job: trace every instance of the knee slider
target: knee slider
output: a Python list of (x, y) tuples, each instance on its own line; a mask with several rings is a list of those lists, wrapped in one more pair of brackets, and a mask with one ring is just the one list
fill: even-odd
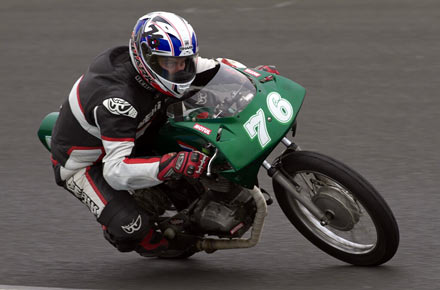
[(142, 240), (148, 233), (152, 224), (148, 214), (138, 207), (134, 199), (129, 195), (125, 196), (120, 196), (109, 201), (98, 219), (99, 222), (106, 227), (104, 234), (105, 238), (119, 250), (124, 252), (133, 250)]

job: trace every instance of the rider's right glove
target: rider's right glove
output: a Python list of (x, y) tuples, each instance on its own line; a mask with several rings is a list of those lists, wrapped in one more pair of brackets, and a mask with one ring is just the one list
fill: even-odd
[(178, 175), (184, 175), (193, 178), (198, 178), (205, 171), (209, 161), (210, 157), (200, 152), (196, 151), (188, 152), (182, 151), (177, 153), (169, 153), (161, 157), (159, 168), (159, 172), (157, 176), (158, 179), (164, 181), (172, 178)]

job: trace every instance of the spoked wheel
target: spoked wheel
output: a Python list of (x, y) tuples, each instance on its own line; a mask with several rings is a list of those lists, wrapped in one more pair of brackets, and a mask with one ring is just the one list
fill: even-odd
[(399, 230), (395, 219), (390, 209), (384, 200), (374, 188), (360, 175), (345, 165), (329, 157), (314, 152), (299, 151), (287, 153), (281, 157), (281, 170), (296, 186), (293, 190), (308, 198), (323, 212), (330, 218), (328, 224), (324, 225), (290, 194), (281, 184), (273, 179), (273, 184), (276, 196), (281, 208), (294, 226), (311, 242), (325, 252), (341, 260), (351, 264), (363, 266), (373, 266), (383, 264), (393, 257), (398, 248), (399, 240)]

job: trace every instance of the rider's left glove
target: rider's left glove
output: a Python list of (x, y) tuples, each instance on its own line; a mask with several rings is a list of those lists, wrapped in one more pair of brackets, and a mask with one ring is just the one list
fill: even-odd
[(159, 172), (157, 176), (158, 179), (164, 181), (177, 176), (175, 175), (184, 175), (193, 178), (199, 178), (201, 174), (205, 171), (209, 161), (210, 157), (200, 152), (196, 151), (188, 152), (182, 151), (177, 153), (169, 153), (162, 156), (160, 161), (159, 168)]

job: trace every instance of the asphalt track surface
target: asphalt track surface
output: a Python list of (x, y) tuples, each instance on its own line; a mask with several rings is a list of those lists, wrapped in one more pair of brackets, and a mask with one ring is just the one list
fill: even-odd
[[(107, 289), (409, 289), (440, 289), (440, 253), (439, 230), (440, 184), (440, 112), (440, 2), (435, 0), (403, 1), (382, 0), (364, 1), (351, 0), (267, 1), (119, 1), (1, 0), (0, 5), (0, 137), (0, 285), (16, 285), (40, 287)], [(352, 267), (326, 255), (307, 241), (289, 224), (276, 203), (270, 207), (261, 242), (253, 249), (217, 252), (211, 255), (201, 253), (186, 261), (168, 261), (142, 258), (133, 253), (120, 254), (103, 239), (99, 226), (85, 207), (72, 196), (54, 184), (48, 153), (38, 142), (36, 132), (40, 122), (46, 113), (57, 110), (72, 86), (94, 56), (108, 47), (127, 43), (132, 27), (139, 16), (154, 10), (173, 11), (188, 19), (198, 33), (201, 54), (206, 57), (227, 57), (242, 61), (251, 67), (260, 64), (276, 64), (281, 72), (306, 87), (308, 94), (299, 118), (297, 141), (304, 149), (314, 150), (333, 156), (356, 169), (374, 184), (393, 209), (401, 230), (401, 244), (396, 256), (384, 266), (373, 268)], [(269, 178), (261, 173), (263, 186), (271, 190)]]

